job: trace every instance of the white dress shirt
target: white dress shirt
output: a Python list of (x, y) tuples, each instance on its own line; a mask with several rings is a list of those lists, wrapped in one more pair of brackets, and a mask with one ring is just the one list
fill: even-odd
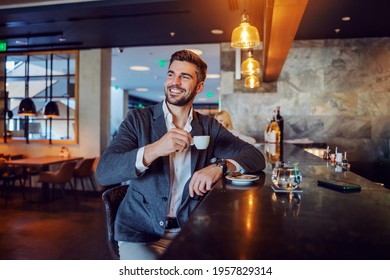
[[(183, 191), (186, 182), (190, 179), (191, 175), (191, 145), (188, 149), (182, 152), (174, 152), (169, 155), (170, 169), (170, 176), (171, 180), (170, 185), (170, 202), (167, 215), (169, 217), (176, 217), (176, 212), (180, 205)], [(163, 109), (167, 131), (171, 130), (172, 128), (176, 127), (173, 123), (172, 115), (169, 110), (165, 102), (163, 102)], [(149, 168), (143, 164), (144, 147), (142, 147), (137, 151), (136, 169), (141, 173)], [(193, 118), (193, 108), (191, 108), (184, 130), (190, 133), (192, 129), (191, 123)]]

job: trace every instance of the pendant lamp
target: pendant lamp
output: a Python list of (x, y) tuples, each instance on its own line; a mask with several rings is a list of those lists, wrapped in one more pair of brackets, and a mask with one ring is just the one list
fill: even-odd
[(237, 48), (244, 49), (253, 48), (259, 45), (260, 45), (260, 37), (257, 28), (249, 24), (249, 16), (246, 12), (245, 9), (241, 17), (241, 21), (240, 26), (235, 28), (232, 33), (231, 40), (231, 45), (233, 48)]
[(61, 114), (59, 114), (59, 109), (56, 102), (52, 101), (50, 101), (45, 105), (44, 112), (44, 117), (48, 118), (57, 117)]
[(258, 77), (254, 75), (251, 75), (246, 77), (244, 86), (247, 88), (252, 88), (250, 89), (256, 88), (260, 86), (260, 82)]
[(253, 50), (251, 48), (248, 52), (248, 57), (246, 60), (245, 59), (241, 65), (241, 74), (246, 75), (259, 75), (261, 71), (260, 70), (260, 66), (259, 62), (255, 59), (253, 57), (253, 53), (252, 55)]
[(37, 116), (37, 113), (35, 105), (32, 99), (30, 98), (24, 98), (19, 105), (18, 114), (24, 116)]

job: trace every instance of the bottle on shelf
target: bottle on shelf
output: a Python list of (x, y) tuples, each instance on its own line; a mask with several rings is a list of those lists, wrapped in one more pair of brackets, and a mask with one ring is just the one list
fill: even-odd
[(330, 149), (328, 145), (327, 148), (324, 152), (323, 155), (323, 159), (329, 161), (330, 159)]
[(270, 129), (271, 135), (269, 138), (270, 138), (270, 142), (275, 143), (280, 143), (281, 137), (281, 131), (279, 126), (276, 120), (276, 115), (274, 115), (274, 117), (270, 125)]
[(272, 121), (271, 119), (266, 129), (264, 137), (265, 138), (265, 142), (272, 143), (279, 143), (280, 141), (280, 129), (275, 119), (275, 115), (274, 114)]
[(342, 162), (342, 166), (348, 166), (347, 153), (345, 150), (344, 155)]
[(277, 106), (276, 109), (276, 114), (275, 119), (279, 127), (280, 131), (280, 143), (283, 143), (284, 137), (284, 120), (280, 113), (280, 106)]
[(335, 164), (336, 164), (336, 156), (338, 152), (338, 147), (335, 147), (335, 151), (333, 155), (332, 153), (333, 156), (331, 158), (332, 163)]

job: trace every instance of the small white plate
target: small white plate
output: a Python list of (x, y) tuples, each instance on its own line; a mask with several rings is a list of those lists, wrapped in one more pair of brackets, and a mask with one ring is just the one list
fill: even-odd
[(254, 181), (259, 179), (259, 176), (255, 175), (246, 174), (242, 174), (242, 175), (231, 177), (233, 176), (228, 175), (225, 177), (229, 180), (234, 184), (237, 185), (246, 185), (250, 184)]

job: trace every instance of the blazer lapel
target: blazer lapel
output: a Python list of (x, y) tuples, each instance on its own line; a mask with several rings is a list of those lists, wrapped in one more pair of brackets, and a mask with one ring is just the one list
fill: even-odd
[[(199, 119), (197, 118), (197, 114), (198, 113), (194, 112), (194, 116), (193, 120), (191, 124), (192, 128), (191, 135), (192, 137), (195, 136), (203, 135), (203, 129), (199, 122)], [(195, 171), (196, 166), (198, 161), (199, 153), (200, 153), (198, 149), (194, 146), (196, 145), (192, 145), (191, 148), (191, 173), (192, 175)]]

